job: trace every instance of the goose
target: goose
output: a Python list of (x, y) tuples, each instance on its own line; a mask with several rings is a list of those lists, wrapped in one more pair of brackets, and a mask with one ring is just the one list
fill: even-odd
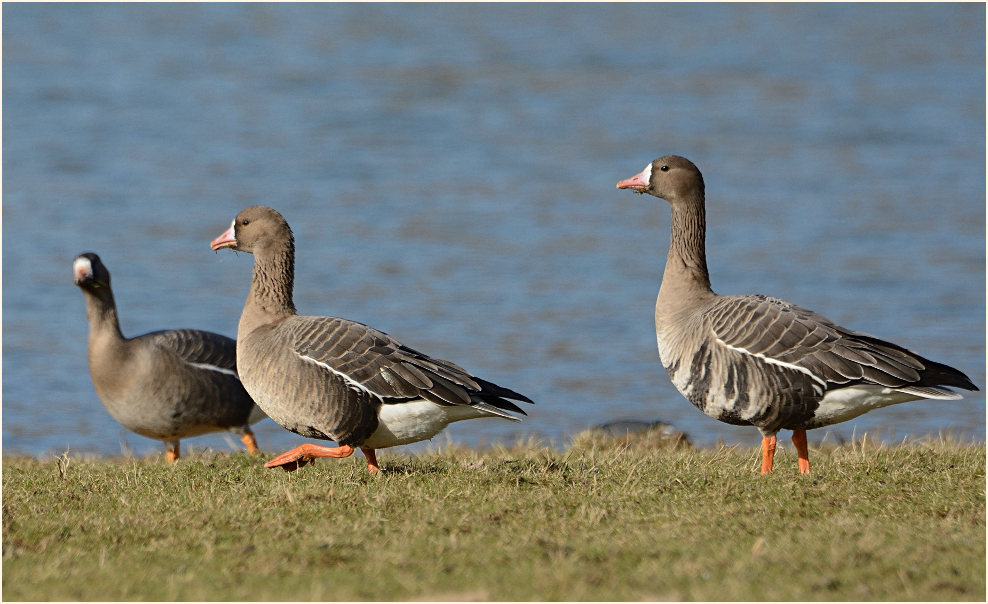
[(777, 298), (761, 295), (722, 296), (712, 292), (705, 255), (705, 192), (701, 171), (687, 159), (672, 154), (652, 161), (637, 175), (618, 182), (616, 187), (665, 199), (671, 206), (671, 239), (655, 310), (655, 326), (660, 360), (676, 388), (703, 413), (728, 424), (757, 426), (762, 435), (762, 476), (772, 471), (778, 431), (791, 429), (800, 473), (810, 474), (806, 430), (839, 423), (881, 407), (921, 399), (955, 400), (963, 397), (948, 387), (979, 390), (966, 375), (954, 368), (927, 359), (896, 344), (839, 326), (821, 315)]
[(434, 358), (406, 346), (388, 334), (358, 322), (334, 317), (298, 315), (293, 300), (295, 240), (288, 224), (280, 213), (266, 206), (251, 206), (240, 211), (228, 229), (209, 244), (214, 251), (226, 248), (254, 254), (252, 282), (238, 327), (237, 366), (244, 385), (267, 415), (288, 430), (307, 438), (336, 441), (336, 448), (306, 443), (272, 459), (264, 465), (292, 471), (320, 457), (346, 458), (360, 447), (371, 473), (379, 472), (376, 450), (432, 438), (453, 421), (494, 416), (519, 421), (511, 412), (526, 413), (510, 400), (533, 403), (528, 397), (476, 377), (449, 361)]
[(238, 433), (251, 455), (258, 451), (256, 440), (249, 426), (265, 417), (244, 389), (237, 377), (234, 340), (216, 333), (190, 329), (156, 331), (133, 338), (125, 338), (120, 330), (109, 272), (97, 254), (88, 251), (73, 259), (74, 284), (84, 293), (89, 326), (88, 362), (93, 385), (105, 408), (116, 421), (133, 432), (166, 443), (166, 460), (174, 463), (180, 456), (180, 439), (223, 430)]

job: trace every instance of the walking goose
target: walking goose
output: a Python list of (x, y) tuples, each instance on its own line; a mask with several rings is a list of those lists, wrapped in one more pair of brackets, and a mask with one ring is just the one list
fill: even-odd
[(320, 457), (348, 458), (358, 446), (366, 456), (369, 472), (379, 471), (375, 450), (432, 438), (451, 422), (482, 417), (500, 417), (518, 421), (510, 412), (526, 413), (508, 399), (532, 403), (526, 396), (475, 377), (451, 362), (434, 358), (405, 346), (391, 336), (366, 325), (341, 318), (297, 315), (293, 300), (294, 264), (294, 237), (282, 214), (265, 206), (251, 206), (239, 212), (229, 229), (211, 242), (212, 250), (227, 248), (252, 253), (255, 259), (251, 286), (238, 327), (237, 366), (244, 385), (265, 412), (283, 427), (304, 437), (336, 441), (337, 448), (305, 444), (272, 459), (265, 466), (294, 470)]
[(180, 456), (179, 439), (227, 429), (240, 435), (250, 454), (257, 453), (256, 441), (249, 426), (265, 417), (241, 385), (236, 372), (235, 343), (232, 339), (210, 332), (188, 329), (157, 331), (129, 339), (122, 336), (110, 282), (110, 274), (96, 253), (83, 253), (73, 260), (74, 282), (84, 293), (89, 324), (88, 359), (91, 377), (97, 394), (112, 417), (126, 428), (143, 436), (165, 441), (167, 461), (174, 462)]
[(762, 475), (772, 471), (777, 432), (792, 429), (800, 473), (810, 473), (805, 430), (846, 421), (876, 408), (918, 399), (958, 399), (962, 397), (946, 386), (978, 390), (968, 377), (956, 369), (926, 359), (895, 344), (839, 326), (820, 315), (780, 299), (759, 295), (719, 296), (711, 290), (705, 255), (705, 196), (702, 175), (693, 162), (678, 156), (666, 156), (649, 163), (641, 173), (617, 183), (617, 188), (650, 194), (668, 201), (672, 209), (670, 246), (655, 309), (655, 324), (660, 359), (675, 386), (691, 402), (708, 416), (733, 425), (753, 425), (762, 432)]

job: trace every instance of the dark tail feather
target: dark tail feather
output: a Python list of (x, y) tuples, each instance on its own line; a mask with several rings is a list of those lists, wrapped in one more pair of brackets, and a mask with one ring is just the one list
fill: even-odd
[[(473, 398), (487, 406), (489, 411), (493, 409), (507, 412), (509, 411), (527, 415), (527, 413), (508, 399), (534, 404), (532, 400), (525, 396), (512, 390), (497, 385), (479, 378), (473, 378), (482, 389), (478, 392), (471, 393)], [(509, 416), (505, 413), (504, 416)]]
[[(481, 387), (481, 391), (474, 394), (485, 400), (491, 397), (510, 399), (524, 402), (534, 404), (534, 402), (526, 396), (507, 388), (495, 384), (479, 378), (473, 378)], [(505, 404), (511, 405), (512, 404), (505, 401)], [(516, 406), (515, 410), (521, 411)]]
[(939, 363), (922, 359), (923, 362), (926, 367), (921, 373), (921, 378), (915, 385), (922, 386), (947, 386), (960, 388), (972, 391), (979, 391), (979, 388), (962, 372), (949, 366)]
[(477, 398), (491, 407), (504, 411), (510, 411), (519, 413), (527, 416), (527, 413), (522, 409), (508, 400), (500, 397), (492, 396), (478, 396)]
[[(885, 350), (886, 354), (898, 352), (900, 357), (909, 357), (913, 364), (917, 361), (924, 367), (918, 370), (921, 379), (910, 384), (903, 384), (923, 387), (933, 387), (944, 386), (955, 387), (973, 391), (979, 391), (978, 387), (962, 372), (950, 366), (927, 359), (912, 351), (895, 344), (882, 340), (866, 334), (854, 333), (853, 336), (871, 345)], [(915, 363), (910, 366), (916, 367)]]

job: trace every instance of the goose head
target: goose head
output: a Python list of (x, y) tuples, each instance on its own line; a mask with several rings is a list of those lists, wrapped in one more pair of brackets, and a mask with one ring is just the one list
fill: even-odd
[(110, 289), (110, 276), (109, 272), (103, 264), (97, 254), (90, 252), (86, 252), (77, 256), (73, 261), (73, 281), (75, 285), (85, 290), (94, 292), (99, 289)]
[(236, 216), (228, 230), (209, 243), (214, 251), (227, 248), (250, 253), (261, 251), (276, 243), (290, 242), (293, 238), (291, 229), (281, 214), (272, 208), (264, 206), (252, 206), (244, 209)]
[(648, 164), (641, 172), (629, 178), (618, 182), (616, 188), (632, 190), (640, 194), (647, 193), (666, 200), (672, 205), (680, 200), (703, 198), (704, 186), (702, 175), (696, 166), (686, 158), (674, 155), (669, 155), (657, 159)]

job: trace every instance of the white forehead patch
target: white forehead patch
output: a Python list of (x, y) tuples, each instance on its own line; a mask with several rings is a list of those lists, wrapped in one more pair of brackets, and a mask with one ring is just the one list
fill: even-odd
[(73, 273), (75, 277), (83, 274), (92, 274), (92, 267), (91, 262), (88, 258), (82, 257), (74, 259), (73, 266)]
[(643, 170), (641, 174), (646, 185), (650, 185), (650, 181), (653, 169), (652, 163), (649, 163)]

